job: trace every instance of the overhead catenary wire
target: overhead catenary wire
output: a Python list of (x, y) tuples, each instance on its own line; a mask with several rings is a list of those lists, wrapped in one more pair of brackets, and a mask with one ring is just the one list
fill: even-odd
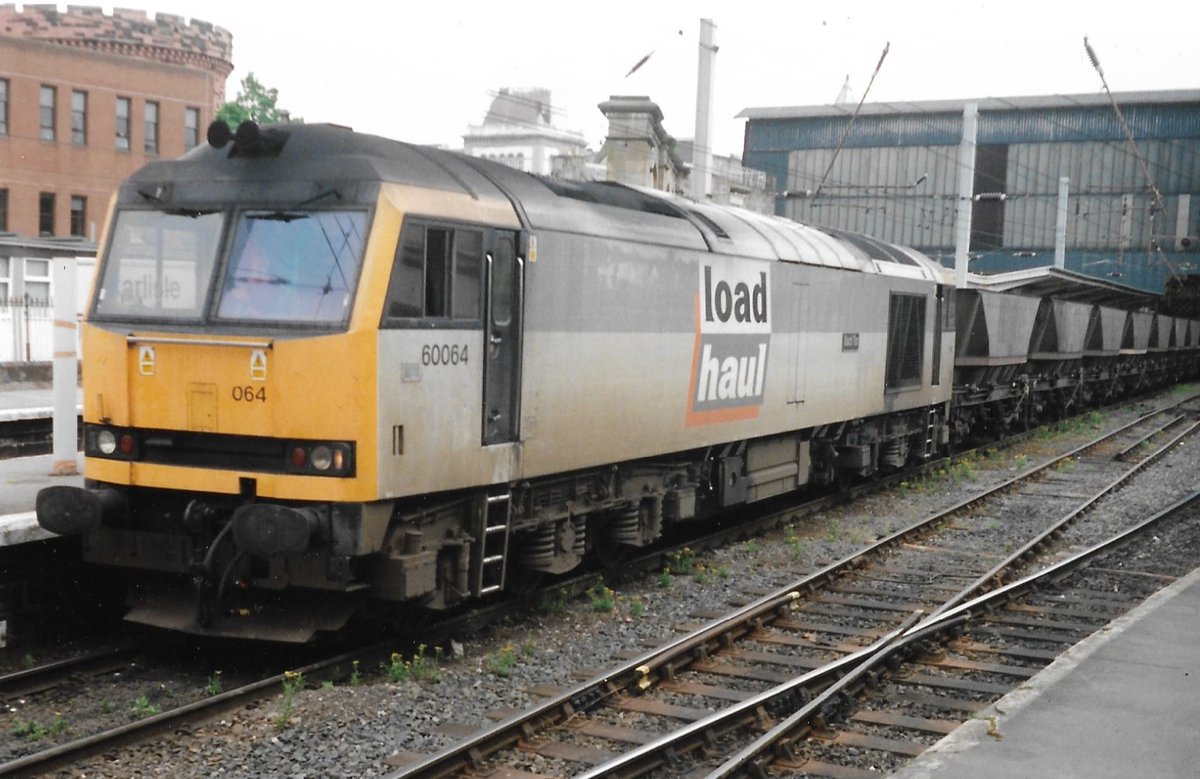
[[(1136, 142), (1120, 109), (1109, 88), (1107, 81), (1094, 50), (1085, 35), (1084, 45), (1091, 63), (1100, 77), (1105, 91), (1108, 96), (1114, 112), (1145, 178), (1158, 208), (1165, 215), (1167, 211), (1160, 192), (1137, 146)], [(1160, 247), (1152, 241), (1152, 248), (1157, 254), (1174, 280), (1178, 282), (1179, 278), (1174, 268), (1164, 255)]]
[(878, 62), (853, 114), (846, 126), (824, 175), (814, 191), (813, 197), (817, 197), (820, 193), (821, 188), (837, 160), (838, 155), (856, 120), (875, 80), (890, 49), (890, 40), (885, 45)]

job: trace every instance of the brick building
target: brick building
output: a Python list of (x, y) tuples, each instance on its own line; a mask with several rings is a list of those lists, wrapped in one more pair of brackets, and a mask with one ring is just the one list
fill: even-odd
[(161, 13), (149, 18), (145, 12), (118, 8), (109, 16), (98, 7), (31, 5), (0, 4), (0, 231), (23, 236), (74, 236), (95, 241), (112, 193), (120, 181), (151, 159), (178, 156), (203, 141), (205, 129), (224, 100), (225, 80), (232, 70), (232, 36), (228, 31), (204, 22)]

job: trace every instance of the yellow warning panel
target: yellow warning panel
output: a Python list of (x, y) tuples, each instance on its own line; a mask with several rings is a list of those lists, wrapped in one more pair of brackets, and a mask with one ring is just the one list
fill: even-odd
[(148, 346), (144, 345), (139, 347), (139, 356), (138, 361), (140, 374), (144, 376), (153, 376), (155, 373), (155, 350), (153, 346)]
[(254, 381), (266, 381), (267, 377), (267, 356), (265, 350), (255, 350), (251, 352), (250, 361), (250, 378)]

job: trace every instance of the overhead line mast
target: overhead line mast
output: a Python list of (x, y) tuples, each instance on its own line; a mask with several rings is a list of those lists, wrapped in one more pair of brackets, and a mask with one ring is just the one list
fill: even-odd
[(825, 183), (848, 136), (857, 118), (875, 80), (890, 49), (890, 42), (886, 42), (878, 62), (869, 82), (854, 112), (846, 126), (827, 168), (817, 186), (813, 191), (812, 197), (816, 198), (820, 193), (822, 187)]

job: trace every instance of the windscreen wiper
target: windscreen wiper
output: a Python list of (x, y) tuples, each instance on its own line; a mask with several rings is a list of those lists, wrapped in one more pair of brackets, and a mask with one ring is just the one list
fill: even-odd
[(309, 214), (294, 213), (295, 210), (316, 202), (332, 195), (340, 200), (342, 196), (338, 189), (331, 187), (312, 197), (298, 203), (286, 210), (277, 210), (269, 213), (249, 215), (248, 219), (255, 220), (280, 221), (285, 223), (308, 218)]

